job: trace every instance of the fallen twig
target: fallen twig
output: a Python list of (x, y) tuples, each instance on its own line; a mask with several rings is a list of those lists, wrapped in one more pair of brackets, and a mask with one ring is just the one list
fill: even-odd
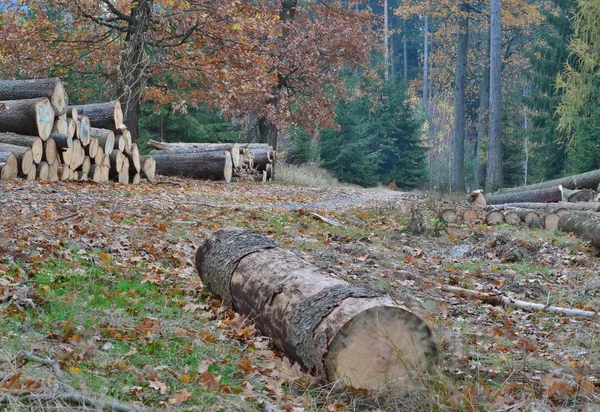
[(33, 351), (28, 351), (23, 357), (24, 360), (38, 363), (42, 365), (49, 366), (51, 367), (54, 374), (58, 380), (62, 383), (64, 383), (64, 376), (60, 368), (60, 366), (57, 362), (50, 358), (43, 358), (33, 355)]
[(60, 217), (55, 219), (55, 222), (57, 222), (69, 219), (73, 217), (75, 217), (79, 215), (80, 214), (76, 212), (76, 213), (71, 214), (66, 216)]
[(332, 219), (327, 218), (316, 213), (311, 213), (311, 214), (320, 220), (333, 226), (341, 227), (345, 228), (346, 227), (342, 224)]
[(493, 294), (471, 290), (453, 286), (445, 285), (441, 287), (441, 291), (468, 299), (479, 300), (486, 303), (497, 306), (512, 306), (521, 309), (533, 311), (540, 311), (561, 314), (568, 317), (600, 317), (600, 312), (566, 308), (541, 304), (513, 299), (497, 294)]
[(142, 410), (136, 407), (121, 403), (109, 401), (105, 401), (73, 393), (66, 393), (62, 394), (34, 394), (15, 396), (0, 396), (0, 405), (4, 404), (8, 404), (12, 401), (18, 401), (24, 403), (34, 403), (59, 402), (68, 403), (112, 411), (121, 412), (138, 412)]

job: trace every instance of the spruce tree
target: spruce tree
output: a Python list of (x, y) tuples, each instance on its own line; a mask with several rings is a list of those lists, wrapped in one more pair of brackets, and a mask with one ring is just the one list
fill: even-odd
[(558, 121), (555, 112), (562, 98), (562, 91), (556, 89), (556, 79), (558, 74), (562, 72), (569, 55), (568, 44), (573, 32), (570, 19), (576, 4), (576, 0), (552, 0), (554, 7), (544, 12), (545, 21), (544, 30), (541, 31), (539, 44), (535, 47), (530, 57), (531, 69), (529, 73), (529, 79), (534, 88), (530, 97), (526, 98), (526, 103), (532, 111), (531, 126), (528, 131), (530, 141), (536, 145), (535, 150), (531, 152), (533, 168), (532, 173), (535, 180), (545, 180), (555, 178), (563, 174), (567, 166), (567, 155), (566, 146), (557, 129)]

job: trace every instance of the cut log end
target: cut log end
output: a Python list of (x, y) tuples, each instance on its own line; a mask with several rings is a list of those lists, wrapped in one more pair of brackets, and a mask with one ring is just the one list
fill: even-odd
[(456, 223), (458, 219), (458, 215), (454, 209), (445, 209), (440, 212), (440, 216), (445, 222), (450, 223)]
[(363, 311), (356, 315), (340, 329), (329, 346), (326, 359), (327, 375), (329, 381), (341, 380), (345, 385), (357, 388), (378, 390), (389, 387), (396, 390), (413, 377), (422, 373), (424, 366), (432, 364), (437, 355), (437, 350), (430, 330), (422, 319), (412, 313), (394, 306), (376, 306)]

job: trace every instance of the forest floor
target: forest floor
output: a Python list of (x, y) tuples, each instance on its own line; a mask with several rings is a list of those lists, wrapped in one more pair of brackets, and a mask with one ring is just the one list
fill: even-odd
[[(453, 285), (538, 303), (600, 311), (600, 264), (598, 250), (568, 234), (503, 225), (491, 227), (478, 223), (445, 226), (436, 216), (451, 203), (425, 194), (396, 192), (384, 189), (314, 188), (275, 184), (201, 182), (173, 178), (154, 185), (123, 186), (118, 184), (2, 182), (0, 193), (0, 410), (127, 410), (131, 405), (144, 410), (403, 411), (427, 410), (500, 411), (600, 410), (600, 321), (494, 306), (458, 298), (440, 290), (441, 285)], [(388, 293), (424, 318), (432, 329), (441, 351), (438, 368), (426, 376), (418, 376), (403, 396), (355, 391), (317, 382), (273, 348), (248, 321), (224, 307), (200, 282), (192, 262), (199, 243), (213, 230), (232, 225), (258, 231), (335, 276)], [(336, 227), (322, 218), (340, 223)]]

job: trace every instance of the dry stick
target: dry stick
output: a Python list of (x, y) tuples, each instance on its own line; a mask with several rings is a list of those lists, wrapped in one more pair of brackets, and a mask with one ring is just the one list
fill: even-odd
[(66, 216), (60, 217), (55, 219), (55, 222), (57, 222), (69, 219), (73, 217), (75, 217), (79, 216), (79, 212), (78, 214), (77, 212)]
[(55, 402), (62, 402), (91, 407), (96, 409), (120, 412), (138, 412), (142, 410), (126, 404), (100, 400), (74, 393), (64, 393), (62, 394), (35, 394), (16, 396), (12, 397), (6, 396), (0, 397), (0, 405), (9, 403), (12, 398), (24, 403)]
[(496, 306), (512, 306), (521, 309), (533, 311), (540, 311), (561, 314), (568, 317), (600, 317), (600, 312), (566, 308), (512, 299), (505, 296), (475, 291), (453, 286), (443, 285), (440, 290), (467, 299), (475, 299)]
[(58, 380), (62, 383), (64, 383), (64, 376), (62, 372), (58, 363), (50, 358), (43, 358), (33, 355), (33, 351), (28, 351), (23, 357), (23, 359), (29, 361), (38, 363), (42, 365), (49, 366), (51, 367), (54, 374)]

